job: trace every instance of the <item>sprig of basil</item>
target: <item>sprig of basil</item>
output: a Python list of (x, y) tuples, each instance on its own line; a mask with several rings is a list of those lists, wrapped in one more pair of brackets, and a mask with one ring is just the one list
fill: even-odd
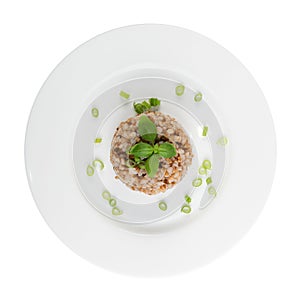
[[(146, 116), (141, 116), (138, 125), (138, 131), (142, 139), (143, 140), (151, 143), (152, 145), (144, 142), (140, 142), (131, 147), (127, 154), (134, 156), (134, 158), (129, 160), (129, 162), (132, 162), (133, 167), (137, 166), (142, 169), (145, 168), (148, 175), (151, 178), (155, 177), (159, 167), (159, 161), (160, 157), (169, 158), (176, 156), (176, 149), (173, 144), (167, 142), (160, 144), (154, 144), (155, 140), (157, 136), (157, 132), (155, 124)], [(130, 163), (128, 167), (132, 167)]]

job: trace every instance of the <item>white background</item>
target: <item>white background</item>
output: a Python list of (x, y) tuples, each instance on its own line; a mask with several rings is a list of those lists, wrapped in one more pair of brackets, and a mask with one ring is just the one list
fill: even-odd
[[(0, 143), (1, 191), (0, 200), (0, 299), (169, 299), (173, 298), (180, 299), (300, 299), (300, 216), (299, 177), (300, 61), (300, 16), (299, 1), (257, 0), (248, 1), (238, 0), (217, 1), (213, 0), (183, 1), (143, 0), (51, 1), (6, 1), (0, 0)], [(254, 76), (264, 92), (273, 115), (277, 134), (278, 152), (277, 170), (271, 195), (262, 214), (247, 236), (225, 255), (204, 268), (183, 275), (160, 279), (133, 278), (111, 273), (94, 266), (80, 258), (61, 243), (47, 226), (36, 208), (28, 187), (24, 169), (23, 148), (26, 123), (34, 98), (47, 76), (61, 59), (77, 46), (100, 33), (124, 25), (149, 22), (177, 25), (200, 32), (221, 44), (240, 59)]]

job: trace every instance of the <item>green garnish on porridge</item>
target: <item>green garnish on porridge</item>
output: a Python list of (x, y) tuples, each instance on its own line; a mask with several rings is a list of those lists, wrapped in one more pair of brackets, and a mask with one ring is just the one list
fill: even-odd
[(187, 135), (182, 127), (174, 118), (159, 111), (152, 111), (153, 107), (158, 107), (161, 101), (155, 98), (150, 98), (149, 100), (138, 103), (134, 103), (134, 109), (139, 115), (130, 118), (119, 125), (113, 137), (111, 145), (110, 159), (117, 178), (133, 190), (142, 192), (151, 195), (163, 192), (173, 187), (183, 178), (192, 162), (193, 157), (191, 144)]

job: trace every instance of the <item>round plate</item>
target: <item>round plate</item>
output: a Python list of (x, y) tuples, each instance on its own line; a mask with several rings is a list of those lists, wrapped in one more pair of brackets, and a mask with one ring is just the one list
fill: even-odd
[[(250, 227), (263, 207), (273, 180), (276, 152), (275, 135), (271, 116), (263, 95), (253, 78), (237, 59), (219, 45), (196, 33), (177, 27), (161, 25), (139, 25), (117, 29), (96, 37), (78, 48), (64, 59), (52, 73), (39, 92), (31, 113), (26, 134), (25, 155), (27, 174), (32, 193), (40, 211), (49, 225), (62, 241), (81, 256), (103, 267), (119, 272), (136, 275), (166, 275), (189, 270), (207, 263), (225, 251), (241, 238)], [(119, 181), (114, 179), (115, 175), (109, 160), (110, 144), (115, 130), (119, 123), (134, 115), (132, 103), (150, 97), (157, 97), (161, 100), (160, 111), (176, 118), (188, 134), (192, 144), (194, 156), (192, 165), (180, 183), (166, 192), (151, 196), (132, 191)], [(116, 200), (120, 214), (113, 214), (111, 205), (100, 195), (107, 189)], [(198, 175), (198, 169), (204, 159), (211, 160), (213, 168), (207, 176)], [(190, 214), (181, 213), (181, 207), (186, 204), (186, 194), (192, 198)], [(199, 177), (203, 178), (203, 184), (198, 188), (192, 187), (192, 180)], [(175, 95), (177, 85), (185, 85), (185, 93), (181, 96)], [(201, 102), (194, 102), (194, 96), (200, 91), (204, 97)], [(103, 169), (92, 162), (98, 158), (105, 164)], [(225, 147), (219, 142), (225, 135), (230, 141)], [(218, 192), (216, 197), (207, 191), (211, 185)], [(93, 176), (88, 176), (86, 172), (88, 165), (94, 169)], [(120, 91), (124, 91), (130, 95), (128, 100), (120, 97)], [(167, 206), (167, 210), (158, 209), (162, 200)], [(91, 113), (96, 107), (100, 114), (95, 118)], [(208, 136), (202, 136), (204, 126), (208, 127)], [(213, 183), (206, 184), (206, 177), (212, 177)], [(102, 138), (102, 143), (95, 143), (95, 138)]]

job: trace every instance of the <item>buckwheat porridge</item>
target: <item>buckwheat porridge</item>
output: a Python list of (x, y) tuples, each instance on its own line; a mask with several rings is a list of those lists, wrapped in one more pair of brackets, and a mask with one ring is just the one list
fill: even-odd
[(167, 190), (175, 186), (183, 178), (192, 162), (193, 155), (192, 148), (189, 138), (180, 124), (173, 117), (158, 111), (145, 111), (136, 116), (131, 117), (125, 121), (120, 123), (114, 134), (111, 145), (110, 159), (116, 174), (116, 178), (120, 180), (127, 186), (133, 190), (142, 192), (149, 195), (154, 195)]

